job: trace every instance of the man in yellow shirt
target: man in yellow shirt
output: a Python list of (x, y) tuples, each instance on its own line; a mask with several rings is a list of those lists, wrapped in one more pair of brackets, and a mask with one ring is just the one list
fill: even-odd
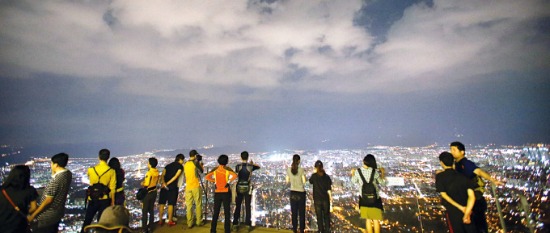
[(88, 206), (87, 204), (85, 219), (83, 224), (82, 231), (86, 226), (91, 224), (96, 213), (98, 221), (104, 209), (111, 205), (114, 205), (114, 196), (116, 188), (116, 175), (115, 171), (108, 166), (107, 162), (110, 156), (110, 151), (107, 149), (101, 149), (99, 152), (99, 162), (96, 166), (88, 168), (87, 174), (90, 182), (90, 186), (95, 184), (100, 183), (106, 186), (109, 192), (101, 196), (97, 199), (92, 198), (88, 195), (87, 198)]
[[(202, 164), (196, 161), (197, 156), (199, 156), (196, 150), (191, 150), (189, 154), (191, 158), (184, 164), (184, 172), (186, 180), (185, 197), (186, 206), (187, 210), (187, 224), (189, 229), (195, 226), (193, 220), (194, 217), (196, 220), (196, 225), (200, 226), (204, 225), (202, 218), (202, 191), (200, 185), (200, 174), (203, 170)], [(193, 216), (192, 207), (195, 203), (195, 216)]]

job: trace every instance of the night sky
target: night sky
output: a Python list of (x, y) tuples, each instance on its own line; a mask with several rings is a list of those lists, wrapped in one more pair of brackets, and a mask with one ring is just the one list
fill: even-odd
[(51, 145), (64, 146), (92, 145), (125, 152), (167, 148), (189, 148), (207, 145), (239, 145), (260, 150), (338, 148), (361, 148), (374, 145), (424, 146), (437, 143), (443, 146), (456, 139), (469, 144), (503, 144), (550, 143), (550, 2), (545, 0), (498, 0), (476, 1), (437, 0), (431, 1), (396, 0), (364, 1), (353, 0), (323, 1), (302, 0), (162, 1), (132, 0), (68, 1), (0, 0), (0, 143), (27, 147)]

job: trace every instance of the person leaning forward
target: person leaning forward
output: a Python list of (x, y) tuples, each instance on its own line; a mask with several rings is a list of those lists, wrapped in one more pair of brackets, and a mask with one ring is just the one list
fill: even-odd
[(110, 151), (107, 149), (101, 149), (98, 156), (99, 162), (96, 166), (88, 168), (87, 174), (91, 185), (98, 183), (100, 183), (108, 187), (110, 193), (104, 195), (97, 200), (87, 197), (87, 205), (85, 219), (82, 228), (82, 232), (86, 226), (90, 225), (94, 218), (97, 213), (98, 221), (104, 209), (111, 205), (114, 205), (115, 198), (116, 184), (116, 175), (115, 171), (108, 166), (107, 162), (110, 156)]

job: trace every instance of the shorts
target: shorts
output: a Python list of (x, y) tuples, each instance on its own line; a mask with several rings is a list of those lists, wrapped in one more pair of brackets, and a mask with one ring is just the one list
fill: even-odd
[(169, 189), (168, 190), (163, 188), (160, 190), (159, 199), (159, 204), (166, 204), (168, 201), (168, 205), (172, 205), (173, 206), (177, 204), (178, 190), (177, 188)]
[(360, 214), (361, 218), (365, 219), (376, 220), (383, 220), (382, 211), (381, 209), (373, 207), (360, 207)]

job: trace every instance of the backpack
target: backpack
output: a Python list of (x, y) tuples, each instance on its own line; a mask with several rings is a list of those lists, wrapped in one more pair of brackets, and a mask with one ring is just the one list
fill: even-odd
[(373, 207), (374, 207), (377, 202), (378, 198), (378, 197), (375, 186), (373, 185), (375, 169), (374, 171), (374, 168), (369, 179), (369, 182), (366, 182), (365, 178), (362, 173), (360, 168), (358, 170), (359, 174), (363, 182), (360, 201), (360, 206)]
[(250, 180), (252, 175), (252, 171), (248, 168), (249, 166), (245, 163), (244, 162), (241, 166), (241, 169), (237, 172), (239, 173), (241, 172), (243, 168), (242, 165), (244, 165), (249, 172), (249, 179), (247, 180), (240, 180), (237, 182), (236, 189), (237, 193), (242, 194), (249, 194), (250, 190)]
[(112, 169), (110, 168), (102, 174), (100, 175), (99, 175), (94, 167), (93, 169), (96, 174), (97, 176), (98, 174), (98, 182), (88, 187), (87, 192), (87, 196), (92, 200), (98, 200), (104, 196), (104, 195), (108, 195), (110, 193), (110, 189), (105, 185), (101, 183), (100, 182), (101, 177), (107, 173), (107, 172)]

